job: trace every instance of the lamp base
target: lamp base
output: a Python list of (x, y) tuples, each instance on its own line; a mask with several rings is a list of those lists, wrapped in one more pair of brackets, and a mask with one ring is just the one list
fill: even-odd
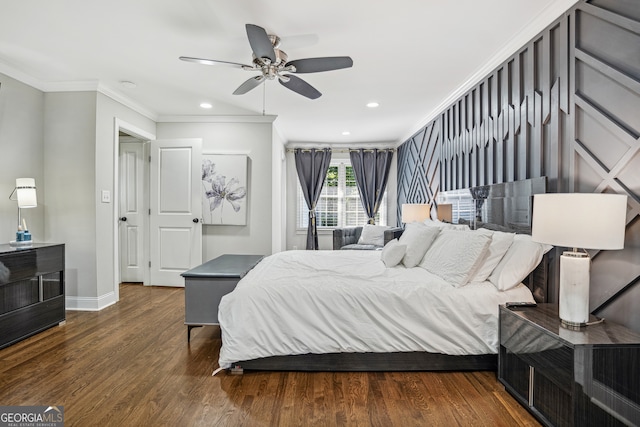
[(583, 253), (566, 251), (560, 258), (560, 280), (559, 303), (559, 316), (563, 324), (571, 328), (584, 326), (589, 320), (590, 313), (589, 308), (590, 264), (590, 259), (587, 254)]
[(564, 328), (571, 330), (579, 330), (582, 328), (587, 326), (587, 323), (579, 322), (581, 323), (569, 321), (562, 319), (561, 318), (561, 323)]
[(33, 242), (32, 240), (26, 241), (18, 241), (14, 240), (9, 242), (9, 245), (13, 247), (31, 247)]

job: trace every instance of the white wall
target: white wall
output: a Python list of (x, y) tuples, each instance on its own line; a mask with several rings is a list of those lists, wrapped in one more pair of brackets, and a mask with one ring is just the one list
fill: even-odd
[(273, 233), (272, 236), (272, 252), (274, 253), (286, 250), (286, 233), (287, 217), (286, 213), (287, 195), (287, 188), (286, 181), (287, 177), (286, 150), (284, 138), (278, 133), (277, 128), (273, 125), (272, 144), (272, 187), (273, 195), (272, 199), (273, 203), (272, 224)]
[(15, 187), (16, 178), (31, 177), (36, 180), (38, 208), (22, 209), (22, 215), (26, 220), (35, 241), (44, 241), (44, 205), (45, 183), (43, 170), (44, 154), (43, 124), (44, 120), (44, 94), (40, 91), (0, 73), (0, 244), (15, 240), (15, 233), (17, 229), (17, 202), (9, 200), (9, 196)]
[(96, 92), (45, 93), (44, 148), (44, 179), (46, 183), (45, 204), (45, 241), (50, 242), (65, 243), (65, 264), (66, 297), (94, 299), (98, 296), (96, 282), (96, 221), (94, 197), (95, 179), (95, 134)]
[(272, 116), (257, 116), (253, 118), (244, 116), (236, 118), (232, 117), (225, 121), (221, 118), (209, 118), (205, 117), (192, 119), (184, 118), (179, 122), (162, 122), (157, 124), (157, 139), (190, 138), (202, 138), (203, 142), (202, 150), (204, 154), (211, 153), (230, 153), (247, 154), (249, 158), (248, 213), (246, 226), (214, 225), (203, 225), (203, 261), (212, 259), (222, 254), (261, 254), (268, 255), (272, 253), (273, 204), (272, 191), (273, 180), (272, 169), (273, 145)]
[[(155, 133), (155, 123), (101, 93), (92, 91), (51, 93), (45, 95), (45, 122), (44, 179), (46, 183), (45, 212), (46, 241), (66, 243), (66, 300), (68, 309), (80, 309), (97, 310), (115, 302), (115, 290), (118, 280), (114, 275), (114, 229), (116, 222), (113, 207), (116, 193), (114, 189), (114, 159), (117, 139), (115, 125), (116, 119), (123, 119), (150, 133)], [(100, 203), (100, 190), (109, 190), (113, 196), (111, 203)]]
[[(155, 135), (156, 125), (154, 121), (134, 111), (102, 93), (97, 93), (95, 123), (96, 121), (95, 146), (95, 185), (93, 189), (93, 202), (95, 207), (96, 265), (97, 294), (99, 298), (98, 305), (102, 307), (114, 302), (115, 288), (119, 282), (119, 277), (115, 277), (114, 238), (118, 221), (114, 208), (114, 204), (117, 199), (117, 190), (114, 185), (117, 168), (114, 164), (118, 146), (117, 130), (115, 126), (116, 119), (132, 125), (148, 134)], [(101, 190), (108, 190), (111, 194), (111, 203), (101, 203)]]
[[(287, 152), (286, 159), (287, 193), (286, 197), (287, 203), (286, 213), (287, 211), (286, 238), (287, 244), (286, 246), (288, 250), (306, 248), (306, 230), (297, 230), (296, 225), (297, 194), (298, 180), (294, 156), (294, 152)], [(395, 152), (390, 170), (387, 186), (387, 223), (392, 226), (396, 226), (397, 183), (397, 154)], [(318, 229), (318, 236), (319, 250), (329, 250), (333, 249), (333, 237), (332, 230), (324, 230)], [(335, 147), (332, 153), (332, 160), (343, 159), (349, 159), (349, 154)], [(309, 148), (315, 147), (309, 143)], [(352, 148), (358, 148), (362, 145), (355, 146)]]

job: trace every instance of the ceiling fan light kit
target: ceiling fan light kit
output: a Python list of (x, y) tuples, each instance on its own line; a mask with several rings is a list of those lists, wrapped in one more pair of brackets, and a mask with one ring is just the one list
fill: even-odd
[(181, 56), (179, 59), (189, 62), (193, 62), (208, 65), (225, 65), (261, 74), (251, 78), (242, 83), (232, 94), (237, 95), (242, 95), (257, 87), (265, 81), (277, 79), (285, 87), (297, 93), (310, 99), (317, 99), (322, 95), (319, 91), (302, 79), (292, 74), (283, 73), (297, 73), (295, 74), (322, 72), (353, 67), (353, 61), (349, 56), (311, 58), (288, 61), (288, 55), (280, 49), (280, 38), (275, 35), (268, 35), (262, 27), (251, 24), (246, 24), (247, 35), (253, 54), (252, 65), (243, 64), (226, 61)]

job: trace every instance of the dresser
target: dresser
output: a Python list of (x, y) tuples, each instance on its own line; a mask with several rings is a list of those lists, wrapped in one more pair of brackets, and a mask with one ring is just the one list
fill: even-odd
[(576, 330), (568, 329), (561, 325), (556, 305), (550, 304), (540, 304), (536, 307), (518, 308), (499, 307), (499, 340), (498, 379), (512, 395), (546, 426), (611, 426), (640, 425), (640, 334), (612, 322), (606, 321)]
[(35, 243), (27, 248), (17, 248), (6, 244), (0, 246), (0, 349), (65, 321), (65, 284), (64, 277), (65, 255), (65, 246), (61, 244), (43, 244)]

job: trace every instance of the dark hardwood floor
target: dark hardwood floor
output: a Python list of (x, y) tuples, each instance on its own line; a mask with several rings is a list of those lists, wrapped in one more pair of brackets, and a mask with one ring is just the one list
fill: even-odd
[(66, 426), (308, 426), (372, 425), (377, 426), (535, 426), (540, 425), (499, 385), (494, 372), (442, 373), (349, 373), (249, 372), (239, 377), (223, 372), (212, 378), (220, 346), (220, 328), (210, 326), (193, 330), (190, 346), (186, 341), (187, 333), (184, 322), (184, 297), (182, 288), (162, 288), (123, 284), (120, 293), (121, 302), (98, 312), (67, 312), (67, 322), (0, 351), (0, 405), (64, 405)]

